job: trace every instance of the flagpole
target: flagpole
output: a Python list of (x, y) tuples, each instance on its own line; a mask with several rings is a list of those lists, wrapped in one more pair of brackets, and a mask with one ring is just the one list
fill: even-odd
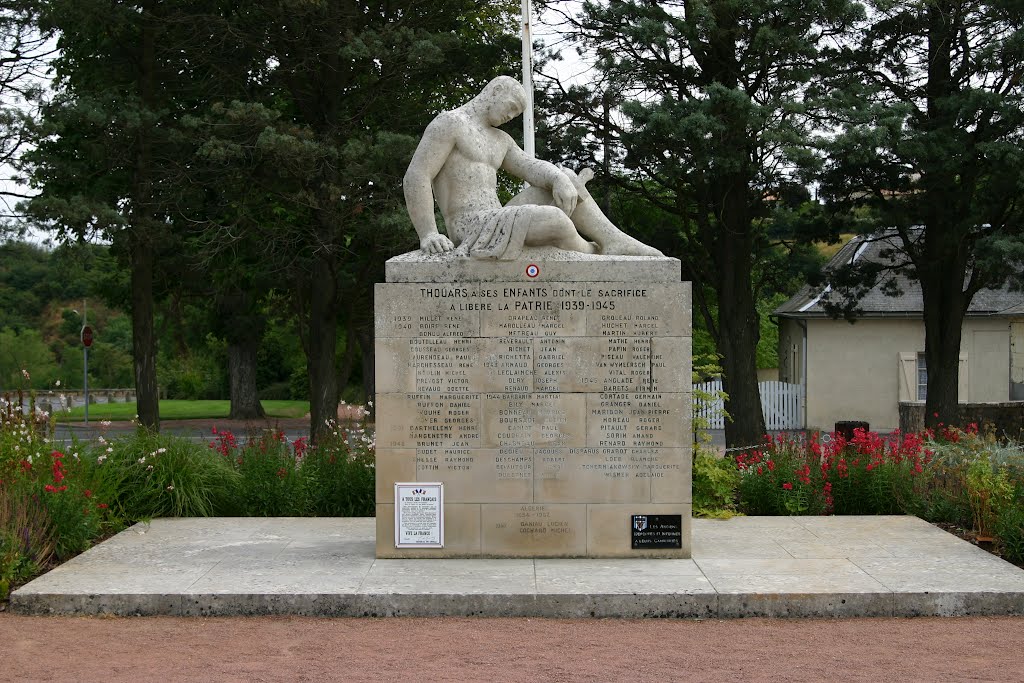
[(524, 150), (529, 157), (535, 157), (534, 123), (533, 108), (532, 49), (531, 26), (531, 0), (522, 0), (522, 60), (523, 86), (526, 93), (526, 102), (523, 114), (524, 140)]

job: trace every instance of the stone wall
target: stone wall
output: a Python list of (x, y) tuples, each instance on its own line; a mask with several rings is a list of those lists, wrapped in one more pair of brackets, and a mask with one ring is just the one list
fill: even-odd
[[(1024, 401), (1012, 401), (996, 403), (967, 403), (959, 405), (957, 421), (960, 425), (975, 423), (982, 429), (992, 428), (999, 437), (1005, 437), (1024, 443)], [(900, 403), (900, 429), (905, 432), (922, 430), (924, 426), (925, 411), (922, 403), (905, 403)]]

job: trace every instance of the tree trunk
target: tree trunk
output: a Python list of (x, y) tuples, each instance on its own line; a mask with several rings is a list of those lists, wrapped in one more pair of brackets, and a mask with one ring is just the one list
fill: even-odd
[[(957, 219), (970, 214), (957, 201), (963, 194), (956, 177), (965, 170), (950, 168), (947, 158), (938, 155), (929, 158), (922, 164), (921, 185), (927, 200), (924, 205), (924, 244), (917, 252), (915, 262), (922, 291), (927, 373), (927, 384), (925, 424), (934, 429), (939, 423), (957, 424), (959, 361), (963, 322), (971, 296), (964, 289), (968, 268), (967, 254), (970, 250), (963, 248), (961, 241), (964, 226), (958, 226)], [(928, 46), (927, 117), (922, 125), (931, 135), (951, 136), (957, 125), (955, 109), (950, 107), (951, 97), (958, 90), (952, 75), (952, 56), (959, 26), (956, 13), (938, 4), (927, 6)], [(914, 253), (912, 245), (905, 245), (910, 253)]]
[(156, 369), (156, 350), (154, 326), (153, 294), (152, 290), (154, 254), (152, 245), (148, 241), (135, 239), (131, 249), (131, 287), (133, 347), (133, 356), (138, 418), (141, 425), (155, 430), (159, 430), (159, 400)]
[[(155, 255), (153, 231), (161, 229), (158, 221), (152, 220), (151, 210), (152, 196), (150, 139), (148, 129), (143, 125), (139, 130), (136, 142), (131, 224), (129, 237), (131, 266), (133, 353), (138, 418), (141, 425), (155, 430), (159, 430), (159, 400), (156, 369), (156, 340), (154, 326), (153, 284)], [(155, 94), (154, 80), (156, 75), (155, 39), (149, 15), (149, 3), (143, 3), (139, 83), (141, 98), (144, 106), (152, 104)]]
[(762, 409), (757, 378), (756, 351), (760, 330), (758, 313), (751, 292), (749, 271), (744, 275), (735, 268), (727, 268), (719, 282), (719, 332), (716, 345), (721, 357), (723, 372), (723, 388), (727, 396), (725, 404), (728, 417), (725, 423), (725, 438), (727, 446), (732, 448), (761, 444), (766, 430)]
[(337, 286), (335, 270), (330, 254), (325, 251), (316, 257), (313, 265), (310, 292), (309, 325), (309, 349), (307, 364), (310, 386), (311, 443), (315, 443), (328, 433), (327, 420), (336, 421), (339, 402), (335, 356), (337, 333)]
[[(752, 288), (753, 248), (751, 233), (751, 216), (747, 198), (749, 193), (748, 174), (736, 173), (717, 177), (712, 185), (718, 219), (710, 250), (715, 264), (713, 280), (719, 304), (716, 346), (722, 358), (724, 391), (727, 395), (725, 406), (729, 416), (725, 423), (725, 439), (728, 447), (735, 448), (759, 445), (766, 432), (757, 378), (756, 351), (760, 333), (759, 317)], [(735, 144), (742, 143), (741, 131), (736, 131)]]
[(959, 360), (963, 322), (969, 300), (963, 289), (967, 267), (964, 256), (967, 250), (960, 250), (950, 234), (950, 226), (935, 224), (926, 226), (924, 254), (924, 266), (917, 268), (922, 291), (925, 332), (925, 358), (927, 369), (927, 389), (925, 407), (925, 424), (933, 429), (940, 423), (951, 425), (958, 423), (958, 398)]
[(228, 357), (230, 388), (230, 419), (249, 420), (264, 418), (265, 413), (259, 400), (258, 395), (256, 376), (257, 354), (257, 345), (252, 339), (229, 344), (228, 349)]

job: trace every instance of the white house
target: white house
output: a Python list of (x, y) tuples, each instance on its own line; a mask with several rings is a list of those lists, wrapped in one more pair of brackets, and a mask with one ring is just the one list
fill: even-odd
[[(855, 323), (829, 317), (822, 304), (832, 294), (829, 286), (816, 289), (807, 286), (773, 312), (779, 323), (779, 380), (805, 385), (805, 424), (808, 428), (831, 430), (836, 422), (844, 420), (864, 420), (875, 430), (886, 431), (899, 427), (899, 402), (925, 400), (927, 372), (924, 356), (925, 337), (920, 286), (916, 282), (902, 278), (900, 296), (888, 296), (876, 286), (861, 301)], [(959, 400), (972, 403), (1024, 401), (1024, 293), (1005, 290), (982, 290), (975, 295), (963, 324), (959, 372)], [(833, 257), (826, 269), (858, 259), (882, 260), (881, 252), (894, 244), (876, 237), (855, 237)]]

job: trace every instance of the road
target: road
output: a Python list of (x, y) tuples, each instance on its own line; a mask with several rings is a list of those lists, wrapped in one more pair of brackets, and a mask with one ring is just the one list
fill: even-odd
[[(232, 431), (240, 443), (244, 443), (248, 436), (258, 434), (265, 429), (282, 430), (290, 441), (309, 435), (309, 418), (287, 418), (277, 419), (271, 418), (261, 422), (251, 422), (223, 419), (181, 420), (162, 421), (160, 433), (173, 435), (199, 442), (208, 442), (214, 438), (213, 429)], [(92, 440), (101, 435), (107, 438), (115, 438), (129, 434), (137, 428), (133, 423), (124, 421), (104, 423), (100, 421), (90, 421), (88, 427), (83, 423), (60, 423), (56, 425), (54, 439), (62, 443), (68, 443), (73, 438), (80, 440)]]

